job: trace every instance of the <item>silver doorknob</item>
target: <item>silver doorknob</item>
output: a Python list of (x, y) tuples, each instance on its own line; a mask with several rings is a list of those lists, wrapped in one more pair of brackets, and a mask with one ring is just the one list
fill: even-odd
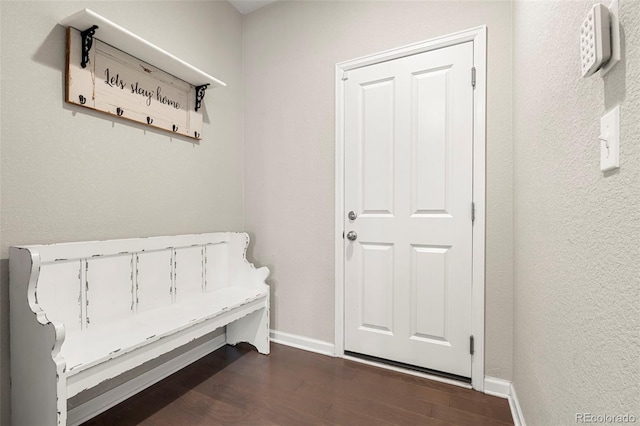
[(347, 239), (351, 241), (355, 241), (357, 238), (357, 233), (354, 231), (349, 231), (347, 234)]
[(348, 214), (348, 219), (352, 221), (356, 219), (357, 218), (357, 214), (353, 211), (350, 211)]

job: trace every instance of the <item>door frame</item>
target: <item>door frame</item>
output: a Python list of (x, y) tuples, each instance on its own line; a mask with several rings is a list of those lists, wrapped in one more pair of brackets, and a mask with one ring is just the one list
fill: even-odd
[(345, 99), (343, 77), (349, 70), (471, 41), (473, 42), (473, 62), (476, 69), (476, 84), (473, 96), (474, 109), (473, 120), (473, 199), (475, 205), (475, 219), (472, 229), (472, 332), (474, 338), (474, 354), (472, 358), (472, 387), (479, 391), (484, 391), (485, 295), (485, 212), (486, 184), (485, 180), (486, 160), (486, 69), (487, 29), (486, 25), (370, 55), (338, 63), (335, 68), (335, 207), (335, 357), (344, 357), (344, 290), (345, 286), (344, 271), (344, 214), (344, 169), (345, 165), (344, 116), (344, 103)]

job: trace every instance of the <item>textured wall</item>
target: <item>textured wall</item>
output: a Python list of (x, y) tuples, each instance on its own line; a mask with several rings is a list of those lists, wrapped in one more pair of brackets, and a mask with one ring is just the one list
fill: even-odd
[(512, 175), (511, 109), (511, 2), (350, 2), (277, 2), (244, 17), (245, 123), (245, 227), (255, 238), (254, 257), (272, 268), (270, 283), (274, 289), (272, 323), (274, 329), (330, 342), (334, 340), (334, 66), (338, 62), (485, 24), (489, 27), (488, 64), (488, 88), (486, 322), (486, 374), (510, 379), (512, 360)]
[[(528, 426), (574, 424), (576, 412), (620, 414), (633, 413), (640, 418), (640, 177), (640, 1), (621, 0), (620, 9), (623, 32), (623, 60), (603, 80), (598, 74), (583, 80), (579, 73), (579, 27), (593, 2), (540, 2), (516, 1), (514, 7), (514, 213), (515, 245), (514, 373), (515, 385)], [(616, 104), (621, 104), (620, 170), (604, 174), (599, 171), (599, 118)]]
[[(242, 229), (242, 16), (227, 2), (150, 1), (132, 2), (15, 2), (1, 1), (1, 112), (1, 258), (6, 260), (8, 247), (12, 245)], [(84, 7), (88, 7), (227, 83), (228, 87), (208, 91), (205, 101), (205, 122), (202, 141), (197, 145), (158, 131), (64, 104), (65, 30), (56, 22)], [(0, 373), (2, 393), (1, 418), (3, 424), (8, 424), (8, 302), (7, 263), (3, 260), (0, 287)]]

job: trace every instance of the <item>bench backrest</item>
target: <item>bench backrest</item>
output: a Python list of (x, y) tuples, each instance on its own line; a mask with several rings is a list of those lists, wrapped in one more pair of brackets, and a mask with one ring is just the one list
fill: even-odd
[(35, 301), (44, 311), (50, 321), (59, 321), (64, 324), (67, 334), (89, 329), (124, 317), (186, 300), (232, 284), (239, 263), (245, 262), (244, 253), (249, 237), (243, 233), (212, 233), (205, 234), (75, 243), (30, 246), (26, 246), (32, 253), (37, 252), (40, 259), (40, 269), (35, 292)]

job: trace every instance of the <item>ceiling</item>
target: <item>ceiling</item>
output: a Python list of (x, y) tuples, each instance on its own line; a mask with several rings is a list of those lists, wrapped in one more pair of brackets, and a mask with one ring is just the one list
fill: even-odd
[(258, 9), (271, 3), (276, 0), (228, 0), (241, 14), (246, 14)]

